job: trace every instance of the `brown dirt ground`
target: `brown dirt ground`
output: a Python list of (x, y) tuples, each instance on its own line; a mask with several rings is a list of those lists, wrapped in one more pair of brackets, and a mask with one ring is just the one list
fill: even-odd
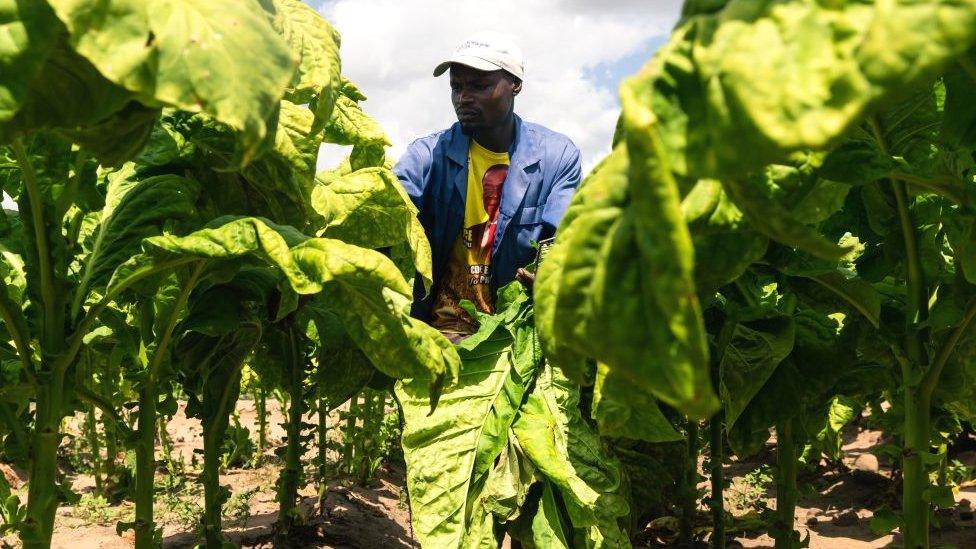
[[(289, 547), (357, 548), (418, 548), (412, 537), (408, 510), (400, 495), (406, 472), (396, 464), (382, 468), (375, 483), (369, 487), (338, 480), (329, 484), (325, 515), (318, 513), (315, 487), (310, 485), (300, 491), (301, 505), (309, 526), (300, 541), (291, 543)], [(273, 539), (278, 504), (274, 500), (279, 464), (271, 449), (283, 445), (285, 431), (280, 425), (283, 417), (276, 403), (269, 399), (269, 446), (265, 464), (256, 469), (232, 469), (221, 475), (221, 483), (235, 493), (253, 491), (247, 501), (249, 513), (239, 519), (224, 517), (224, 533), (236, 544), (246, 547), (283, 547)], [(52, 545), (54, 549), (119, 549), (132, 547), (132, 535), (129, 531), (121, 537), (116, 534), (115, 525), (119, 520), (131, 520), (132, 504), (125, 503), (104, 509), (99, 516), (92, 516), (75, 507), (66, 506), (59, 509)], [(192, 520), (194, 505), (202, 504), (202, 489), (193, 473), (180, 497), (164, 498), (157, 495), (156, 519), (163, 527), (163, 548), (193, 547), (197, 541)], [(186, 462), (188, 472), (195, 448), (202, 448), (202, 429), (198, 420), (185, 418), (182, 406), (168, 425), (167, 430), (173, 442), (174, 456), (181, 455)], [(257, 419), (253, 402), (241, 401), (238, 406), (239, 423), (251, 430), (253, 438), (257, 434)], [(91, 476), (70, 477), (74, 490), (81, 494), (92, 493), (94, 488)], [(312, 475), (311, 452), (307, 457), (307, 475)], [(16, 548), (16, 539), (9, 537), (3, 540)], [(339, 421), (334, 414), (329, 420), (330, 428)]]
[[(870, 548), (900, 546), (899, 535), (875, 536), (870, 529), (871, 510), (884, 503), (897, 503), (897, 487), (890, 480), (891, 470), (882, 459), (878, 472), (851, 471), (855, 459), (882, 443), (880, 432), (853, 428), (845, 434), (843, 467), (820, 471), (813, 477), (800, 480), (812, 484), (815, 491), (800, 497), (794, 526), (810, 540), (810, 548)], [(363, 548), (415, 548), (403, 490), (405, 473), (401, 466), (391, 465), (381, 470), (373, 486), (365, 487), (339, 480), (329, 484), (326, 515), (315, 509), (315, 489), (309, 485), (302, 492), (302, 506), (310, 525), (306, 536), (291, 547)], [(231, 541), (244, 547), (282, 547), (273, 540), (277, 506), (273, 490), (279, 469), (269, 449), (268, 462), (257, 469), (232, 469), (220, 478), (234, 493), (252, 491), (246, 502), (250, 511), (241, 518), (224, 518), (224, 528)], [(116, 536), (115, 523), (132, 515), (131, 504), (98, 509), (100, 514), (87, 514), (76, 506), (60, 508), (52, 547), (71, 549), (111, 549), (132, 547), (131, 534)], [(179, 496), (156, 502), (157, 519), (163, 526), (164, 547), (192, 547), (196, 541), (193, 531), (194, 504), (203, 500), (195, 474)], [(976, 486), (962, 488), (955, 497), (961, 506), (943, 516), (944, 527), (932, 530), (932, 547), (976, 548), (976, 521), (965, 510), (968, 501), (976, 503)], [(776, 506), (771, 484), (758, 491), (741, 490), (743, 476), (763, 464), (775, 462), (772, 449), (762, 456), (728, 465), (725, 473), (734, 485), (726, 494), (728, 507), (737, 513), (762, 504)], [(201, 429), (197, 420), (187, 419), (180, 410), (167, 427), (175, 449), (189, 464), (195, 448), (201, 447)], [(739, 532), (729, 547), (773, 547), (773, 540), (766, 535)], [(282, 444), (281, 414), (271, 400), (269, 441), (273, 447)], [(252, 401), (243, 401), (237, 406), (241, 424), (256, 432), (256, 415)], [(83, 494), (93, 491), (91, 477), (71, 477), (75, 490)], [(976, 453), (972, 452), (960, 457), (970, 466), (976, 465)], [(183, 514), (174, 503), (183, 503)], [(330, 426), (339, 419), (330, 417)], [(17, 546), (9, 537), (4, 541)], [(8, 467), (3, 473), (12, 475)]]
[[(874, 534), (869, 526), (874, 510), (884, 504), (900, 508), (900, 486), (892, 481), (892, 470), (882, 457), (877, 472), (859, 470), (853, 466), (858, 457), (883, 443), (881, 432), (851, 426), (844, 433), (843, 466), (818, 471), (816, 475), (801, 476), (797, 483), (812, 486), (812, 493), (799, 497), (794, 520), (794, 527), (803, 539), (809, 536), (809, 547), (816, 549), (861, 549), (903, 546), (899, 533), (880, 536)], [(958, 505), (956, 509), (940, 513), (941, 527), (933, 527), (930, 536), (931, 547), (976, 548), (976, 523), (970, 510), (969, 502), (976, 502), (976, 487), (964, 485), (955, 496)], [(770, 445), (768, 454), (746, 462), (733, 463), (726, 468), (726, 476), (734, 479), (757, 467), (761, 462), (773, 463), (775, 459)], [(773, 548), (774, 540), (766, 534), (739, 534), (732, 545), (753, 548)], [(768, 507), (775, 509), (774, 486), (768, 486), (761, 498)], [(969, 466), (976, 466), (976, 454), (969, 453), (958, 456)]]

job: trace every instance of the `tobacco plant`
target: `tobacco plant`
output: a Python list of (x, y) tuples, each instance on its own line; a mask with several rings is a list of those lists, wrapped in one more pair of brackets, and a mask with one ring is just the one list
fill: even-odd
[[(932, 452), (932, 410), (943, 409), (966, 419), (969, 415), (967, 342), (971, 336), (969, 195), (973, 184), (973, 106), (973, 44), (976, 39), (976, 4), (969, 2), (819, 2), (798, 0), (761, 3), (733, 0), (688, 2), (669, 42), (621, 89), (623, 109), (612, 153), (583, 184), (560, 227), (556, 245), (540, 271), (536, 291), (540, 337), (551, 361), (580, 383), (595, 375), (593, 417), (604, 434), (655, 426), (658, 400), (696, 417), (707, 417), (718, 407), (708, 382), (710, 336), (702, 314), (720, 287), (737, 280), (755, 266), (776, 277), (787, 297), (780, 314), (802, 318), (813, 330), (803, 337), (797, 323), (795, 343), (829, 344), (837, 336), (857, 351), (854, 362), (881, 367), (904, 414), (902, 531), (907, 547), (927, 547), (931, 489), (926, 464), (939, 461)], [(767, 365), (724, 399), (731, 434), (744, 425), (742, 401), (752, 393), (787, 407), (791, 393), (774, 390), (783, 379), (818, 392), (817, 377), (845, 363), (813, 354), (808, 366), (786, 345), (774, 344), (754, 359)], [(746, 430), (762, 434), (773, 419), (783, 446), (780, 480), (784, 509), (791, 506), (795, 450), (804, 436), (795, 423), (809, 412), (798, 406), (800, 418), (771, 414)], [(731, 364), (723, 364), (722, 383), (730, 387)], [(776, 526), (784, 531), (793, 520), (784, 513)], [(810, 400), (829, 403), (833, 389)], [(585, 356), (597, 359), (595, 372), (586, 366)], [(792, 534), (777, 536), (786, 547)]]
[[(189, 380), (202, 376), (202, 410), (206, 431), (207, 545), (219, 544), (219, 494), (214, 494), (214, 468), (243, 359), (258, 340), (260, 331), (239, 330), (234, 349), (218, 361), (175, 361), (176, 345), (191, 345), (192, 337), (219, 337), (217, 321), (192, 314), (201, 301), (247, 268), (264, 269), (285, 298), (282, 317), (295, 309), (299, 296), (327, 291), (355, 345), (379, 347), (408, 358), (380, 363), (390, 374), (428, 380), (438, 387), (456, 370), (456, 355), (437, 333), (406, 317), (410, 288), (397, 266), (383, 255), (324, 234), (329, 226), (311, 207), (316, 153), (322, 141), (356, 145), (349, 174), (355, 176), (366, 160), (381, 160), (385, 136), (355, 105), (363, 95), (340, 76), (337, 34), (314, 10), (295, 0), (101, 2), (55, 0), (0, 3), (4, 49), (0, 50), (0, 186), (19, 203), (17, 212), (3, 212), (4, 258), (0, 313), (6, 332), (2, 413), (6, 455), (30, 466), (27, 506), (9, 502), (8, 526), (17, 530), (25, 547), (49, 546), (59, 494), (56, 458), (61, 420), (87, 401), (111, 421), (118, 438), (136, 449), (136, 546), (145, 548), (159, 542), (152, 511), (158, 412), (174, 409), (170, 383), (181, 366)], [(121, 358), (100, 363), (121, 364), (138, 394), (136, 429), (127, 426), (107, 393), (77, 383), (79, 358), (102, 326), (118, 336)], [(119, 379), (107, 369), (102, 380)], [(257, 48), (259, 55), (239, 56)]]

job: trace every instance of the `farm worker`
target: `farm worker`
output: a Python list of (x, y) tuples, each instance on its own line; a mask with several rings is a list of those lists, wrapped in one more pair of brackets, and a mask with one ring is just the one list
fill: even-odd
[(419, 217), (433, 249), (433, 287), (427, 296), (419, 277), (414, 292), (413, 316), (425, 320), (455, 342), (477, 331), (477, 323), (458, 305), (461, 299), (472, 301), (480, 312), (492, 313), (497, 289), (517, 278), (530, 289), (535, 277), (523, 268), (536, 259), (533, 243), (552, 237), (581, 178), (580, 152), (568, 137), (536, 124), (525, 121), (514, 113), (514, 100), (523, 87), (524, 63), (521, 51), (509, 35), (483, 31), (462, 42), (452, 56), (433, 69), (435, 78), (449, 71), (452, 102), (458, 121), (449, 128), (411, 142), (393, 170), (419, 210)]

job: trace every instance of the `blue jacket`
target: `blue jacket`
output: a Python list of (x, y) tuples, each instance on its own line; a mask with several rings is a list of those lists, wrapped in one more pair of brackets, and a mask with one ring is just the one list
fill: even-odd
[[(496, 238), (493, 244), (491, 266), (491, 292), (514, 280), (517, 268), (525, 266), (534, 261), (535, 251), (530, 243), (552, 237), (581, 178), (580, 152), (569, 138), (539, 125), (523, 121), (515, 116), (515, 138), (509, 151), (510, 167), (503, 189)], [(419, 276), (415, 285), (412, 315), (423, 320), (430, 320), (433, 299), (455, 242), (462, 228), (466, 198), (469, 137), (463, 134), (458, 122), (453, 127), (416, 140), (409, 145), (393, 170), (419, 210), (419, 218), (431, 243), (434, 285), (430, 294), (426, 296)]]

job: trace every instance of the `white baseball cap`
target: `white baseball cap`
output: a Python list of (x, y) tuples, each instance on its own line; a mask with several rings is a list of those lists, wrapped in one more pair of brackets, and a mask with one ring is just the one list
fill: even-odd
[(484, 31), (471, 36), (460, 45), (449, 59), (437, 65), (433, 72), (434, 77), (440, 76), (454, 63), (465, 65), (483, 71), (505, 70), (520, 80), (524, 80), (524, 61), (522, 52), (511, 35), (497, 32)]

